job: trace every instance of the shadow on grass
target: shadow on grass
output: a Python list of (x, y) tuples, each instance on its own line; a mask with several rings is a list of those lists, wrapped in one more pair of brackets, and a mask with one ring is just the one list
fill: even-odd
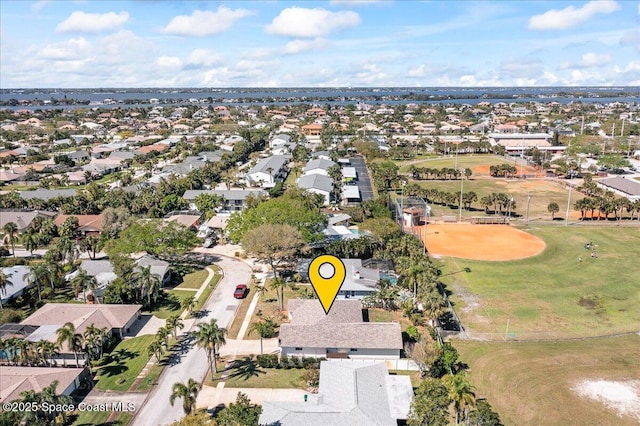
[(255, 362), (251, 358), (247, 356), (239, 360), (233, 360), (224, 372), (229, 372), (228, 377), (230, 378), (241, 379), (245, 381), (253, 377), (257, 377), (261, 374), (266, 374), (265, 370), (260, 370)]

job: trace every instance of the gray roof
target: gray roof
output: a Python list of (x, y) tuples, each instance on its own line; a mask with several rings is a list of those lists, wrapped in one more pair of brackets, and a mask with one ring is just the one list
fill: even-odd
[(330, 193), (333, 188), (333, 181), (330, 177), (319, 174), (311, 174), (309, 175), (304, 175), (299, 178), (297, 183), (298, 187), (305, 189), (315, 189), (328, 192)]
[(633, 179), (627, 179), (623, 177), (614, 177), (612, 178), (604, 179), (599, 181), (598, 183), (611, 188), (627, 194), (636, 197), (640, 196), (640, 182), (638, 182)]
[(323, 158), (319, 158), (311, 160), (304, 166), (303, 172), (312, 171), (310, 170), (318, 169), (322, 169), (327, 170), (332, 166), (336, 164), (336, 163), (330, 160), (327, 160)]
[(244, 200), (251, 195), (255, 196), (262, 195), (267, 195), (266, 191), (258, 190), (248, 190), (233, 189), (229, 190), (188, 190), (184, 193), (182, 198), (189, 201), (193, 201), (199, 194), (205, 193), (222, 196), (227, 200)]
[(330, 225), (334, 225), (338, 223), (352, 219), (350, 215), (346, 214), (334, 214), (332, 215), (328, 215), (328, 224)]
[(7, 267), (1, 269), (4, 275), (9, 279), (9, 282), (5, 289), (0, 289), (0, 297), (3, 303), (13, 296), (21, 292), (25, 288), (27, 287), (27, 283), (24, 278), (25, 275), (29, 274), (30, 270), (30, 266), (18, 265), (17, 266)]
[(286, 155), (274, 155), (261, 160), (253, 167), (248, 171), (248, 174), (259, 173), (269, 173), (267, 169), (272, 169), (272, 173), (276, 173), (284, 167), (284, 165), (288, 163), (291, 157), (292, 156)]
[(134, 158), (136, 154), (134, 152), (130, 151), (112, 151), (109, 156), (109, 158), (128, 159), (132, 159)]
[(385, 363), (370, 361), (341, 361), (322, 361), (320, 369), (320, 381), (318, 394), (309, 395), (308, 402), (281, 402), (265, 401), (259, 421), (261, 425), (295, 426), (300, 425), (310, 426), (343, 425), (358, 426), (381, 425), (396, 426), (398, 419), (407, 419), (413, 394), (409, 376), (389, 376)]
[(136, 263), (140, 267), (150, 267), (150, 272), (154, 275), (158, 276), (162, 280), (169, 269), (170, 264), (168, 262), (161, 260), (149, 255), (146, 255), (138, 259)]
[(109, 260), (83, 260), (80, 266), (88, 275), (94, 277), (99, 274), (110, 273), (114, 273), (113, 266)]
[(0, 210), (0, 228), (3, 228), (7, 223), (12, 222), (16, 224), (19, 232), (23, 231), (30, 226), (35, 217), (42, 216), (49, 218), (55, 217), (57, 213), (34, 210)]
[[(376, 285), (380, 279), (380, 272), (376, 269), (362, 267), (362, 259), (341, 259), (341, 260), (345, 266), (346, 274), (343, 284), (340, 290), (343, 291), (374, 291)], [(308, 269), (311, 259), (302, 259), (298, 262), (297, 269), (303, 279), (308, 280)], [(359, 273), (360, 278), (356, 278), (356, 272)], [(353, 233), (354, 237), (358, 238), (358, 236)]]
[(363, 322), (362, 305), (359, 300), (336, 300), (332, 306), (329, 314), (325, 314), (323, 309), (316, 299), (289, 299), (287, 307), (290, 317), (290, 324), (297, 325), (312, 325), (320, 323), (336, 323), (359, 322)]
[(37, 189), (32, 191), (20, 191), (20, 196), (23, 200), (36, 199), (41, 199), (46, 201), (53, 198), (60, 197), (71, 197), (76, 195), (76, 189)]

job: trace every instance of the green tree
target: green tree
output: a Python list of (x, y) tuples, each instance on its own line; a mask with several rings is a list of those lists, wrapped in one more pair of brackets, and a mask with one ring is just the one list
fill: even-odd
[(280, 264), (287, 262), (293, 262), (298, 254), (304, 251), (306, 247), (305, 242), (301, 234), (297, 229), (290, 225), (284, 224), (276, 224), (274, 225), (261, 225), (247, 232), (242, 240), (242, 244), (246, 252), (260, 260), (268, 263), (271, 267), (276, 278), (278, 278), (277, 269)]
[(552, 220), (554, 219), (554, 215), (559, 212), (560, 209), (558, 204), (555, 202), (550, 202), (547, 207), (547, 211), (552, 214)]
[(62, 224), (58, 228), (58, 232), (61, 237), (65, 237), (71, 239), (75, 238), (78, 234), (79, 230), (79, 219), (75, 216), (71, 216), (66, 218)]
[(216, 318), (212, 318), (209, 323), (203, 323), (197, 324), (197, 330), (193, 333), (196, 343), (199, 347), (204, 348), (208, 359), (211, 371), (211, 377), (213, 381), (214, 372), (217, 373), (217, 366), (216, 361), (218, 348), (226, 344), (226, 338), (227, 330), (218, 326)]
[(83, 299), (87, 302), (86, 291), (88, 289), (94, 290), (97, 286), (97, 281), (95, 277), (88, 274), (85, 270), (80, 268), (76, 276), (72, 279), (71, 283), (74, 289), (76, 289), (76, 295), (78, 294), (80, 289), (83, 291)]
[(135, 222), (127, 228), (120, 232), (119, 238), (109, 240), (105, 245), (105, 250), (110, 258), (118, 254), (127, 254), (139, 252), (146, 252), (153, 255), (174, 255), (183, 254), (193, 249), (199, 242), (196, 236), (195, 232), (183, 225), (172, 222), (167, 223), (160, 220), (150, 220), (143, 222)]
[(0, 268), (0, 310), (4, 309), (3, 308), (2, 303), (2, 299), (3, 295), (6, 295), (6, 287), (12, 283), (10, 279), (10, 275), (5, 274)]
[(475, 406), (475, 395), (473, 391), (473, 387), (469, 382), (464, 374), (460, 373), (461, 374), (449, 375), (444, 378), (444, 382), (448, 389), (449, 395), (453, 402), (456, 418), (456, 424), (460, 424), (463, 421), (467, 422), (468, 416), (468, 411), (469, 407)]
[(179, 329), (183, 329), (184, 327), (184, 323), (182, 319), (178, 315), (174, 315), (169, 317), (166, 321), (166, 325), (167, 329), (172, 331), (175, 339), (176, 337), (177, 339), (177, 330)]
[(215, 194), (203, 192), (197, 196), (194, 201), (197, 209), (204, 214), (207, 219), (211, 218), (214, 214), (217, 207), (221, 206), (223, 202), (223, 198), (220, 196)]
[(275, 334), (275, 326), (274, 322), (270, 319), (266, 318), (253, 323), (249, 329), (249, 334), (255, 332), (259, 335), (260, 339), (260, 354), (263, 355), (263, 338), (272, 338)]
[(411, 405), (407, 426), (448, 426), (449, 413), (448, 409), (452, 401), (450, 397), (447, 389), (439, 379), (428, 378), (423, 381), (415, 392), (415, 395)]
[(181, 304), (181, 308), (183, 309), (187, 309), (189, 315), (193, 315), (193, 310), (196, 304), (196, 300), (195, 296), (189, 296), (182, 300)]
[(151, 273), (151, 266), (140, 267), (133, 273), (132, 277), (136, 287), (139, 291), (140, 298), (147, 296), (147, 303), (150, 307), (152, 299), (155, 301), (157, 297), (160, 286), (160, 280), (157, 275)]
[(80, 241), (79, 246), (81, 250), (87, 253), (91, 260), (95, 260), (97, 254), (102, 248), (104, 244), (104, 240), (96, 235), (90, 235)]
[(37, 249), (40, 241), (36, 233), (29, 231), (22, 235), (21, 242), (25, 250), (29, 251), (31, 256), (33, 256), (33, 251)]
[(16, 236), (18, 229), (17, 225), (13, 222), (9, 222), (4, 225), (3, 230), (5, 235), (4, 236), (5, 241), (11, 244), (13, 257), (15, 257), (15, 248)]
[(483, 400), (479, 400), (476, 404), (476, 409), (472, 411), (469, 416), (469, 420), (468, 424), (471, 426), (502, 426), (502, 424), (498, 414), (494, 412), (490, 404)]
[(170, 396), (170, 403), (173, 407), (176, 398), (181, 398), (183, 402), (183, 409), (186, 415), (194, 411), (196, 399), (200, 389), (199, 383), (190, 378), (186, 384), (179, 382), (174, 383), (172, 387), (172, 392)]
[(217, 423), (221, 426), (257, 426), (262, 409), (259, 405), (252, 403), (246, 394), (239, 392), (236, 399), (235, 403), (230, 403), (228, 407), (220, 413), (217, 418)]
[(57, 344), (61, 346), (66, 344), (70, 350), (74, 353), (76, 363), (76, 367), (80, 367), (79, 366), (78, 352), (82, 351), (83, 343), (83, 336), (76, 332), (74, 324), (70, 322), (67, 322), (60, 328), (56, 331), (57, 337)]

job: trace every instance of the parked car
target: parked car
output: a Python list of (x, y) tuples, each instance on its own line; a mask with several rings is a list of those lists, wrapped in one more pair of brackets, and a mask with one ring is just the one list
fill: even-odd
[(209, 248), (213, 246), (215, 242), (213, 238), (206, 238), (203, 243), (203, 247), (205, 248)]
[(240, 284), (236, 286), (234, 293), (234, 298), (238, 299), (242, 299), (247, 295), (248, 291), (248, 287), (244, 284)]

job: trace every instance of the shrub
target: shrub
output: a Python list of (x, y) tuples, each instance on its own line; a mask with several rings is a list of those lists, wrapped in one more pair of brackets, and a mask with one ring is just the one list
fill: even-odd
[(0, 324), (9, 323), (17, 323), (23, 320), (22, 312), (20, 310), (9, 308), (4, 308), (0, 313)]
[(52, 299), (55, 295), (55, 290), (50, 287), (46, 287), (41, 290), (41, 295), (43, 299)]
[(258, 355), (257, 358), (257, 363), (260, 368), (276, 368), (278, 364), (278, 356), (275, 354), (265, 354), (263, 355)]
[(290, 361), (288, 356), (287, 355), (283, 355), (282, 357), (281, 355), (280, 365), (281, 363), (282, 368), (286, 369), (290, 369), (291, 367)]
[(425, 324), (425, 319), (422, 313), (411, 313), (409, 317), (410, 321), (416, 326), (421, 326)]
[(413, 342), (417, 342), (420, 338), (420, 334), (416, 326), (413, 325), (408, 327), (407, 328), (405, 332), (409, 340)]
[(23, 258), (16, 258), (10, 257), (8, 258), (2, 259), (1, 264), (2, 267), (9, 267), (17, 265), (24, 265), (28, 262)]

